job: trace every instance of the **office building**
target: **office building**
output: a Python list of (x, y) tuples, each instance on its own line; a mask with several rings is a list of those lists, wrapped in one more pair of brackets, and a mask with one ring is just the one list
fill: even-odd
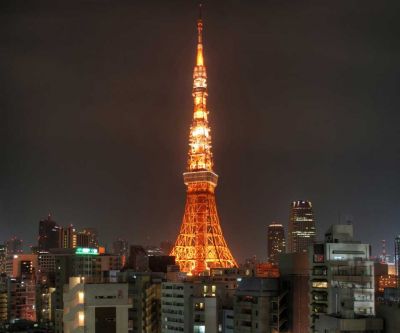
[(12, 237), (12, 238), (6, 241), (5, 244), (6, 250), (6, 254), (9, 255), (18, 254), (23, 252), (23, 241), (20, 239), (16, 237)]
[(77, 239), (77, 233), (75, 227), (72, 225), (68, 225), (70, 226), (64, 227), (62, 228), (61, 233), (61, 244), (60, 248), (70, 249), (74, 249), (78, 246)]
[(38, 256), (35, 254), (25, 254), (21, 253), (7, 256), (6, 263), (6, 272), (7, 276), (15, 278), (30, 278), (35, 275), (38, 269)]
[(64, 309), (63, 313), (64, 333), (124, 333), (128, 332), (128, 310), (131, 306), (128, 297), (128, 285), (120, 283), (87, 283), (82, 277), (71, 277), (64, 293)]
[(2, 274), (6, 273), (6, 260), (7, 256), (6, 247), (5, 245), (0, 244), (0, 274)]
[(303, 252), (307, 253), (309, 246), (315, 242), (316, 232), (314, 214), (311, 201), (294, 201), (291, 205), (291, 211), (288, 232), (288, 253), (299, 253)]
[(60, 247), (61, 233), (62, 229), (58, 226), (56, 222), (52, 220), (51, 214), (49, 214), (47, 218), (39, 221), (38, 249), (40, 252), (47, 251), (51, 249)]
[(282, 224), (272, 223), (267, 228), (267, 233), (268, 261), (275, 264), (279, 264), (278, 263), (279, 254), (285, 252), (286, 246), (285, 235), (284, 228)]
[(3, 274), (1, 274), (0, 277), (0, 325), (8, 320), (8, 293), (7, 289), (8, 285), (8, 278)]
[[(400, 235), (398, 235), (395, 239), (395, 244), (394, 242), (395, 250), (395, 271), (398, 278), (400, 281)], [(398, 288), (400, 288), (400, 283), (398, 283)]]
[(97, 229), (90, 227), (85, 227), (82, 232), (83, 234), (87, 235), (88, 242), (87, 245), (77, 245), (79, 246), (93, 248), (99, 248), (98, 233)]

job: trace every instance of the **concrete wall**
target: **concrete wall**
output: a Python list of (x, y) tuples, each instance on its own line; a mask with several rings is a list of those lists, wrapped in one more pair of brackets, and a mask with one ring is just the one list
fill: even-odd
[(378, 317), (382, 318), (384, 321), (384, 332), (387, 333), (396, 333), (400, 332), (400, 303), (386, 304), (382, 304), (378, 303), (376, 306), (376, 310), (377, 316)]

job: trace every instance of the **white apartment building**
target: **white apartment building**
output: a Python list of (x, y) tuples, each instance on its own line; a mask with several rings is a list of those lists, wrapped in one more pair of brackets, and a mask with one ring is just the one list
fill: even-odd
[(73, 277), (69, 279), (69, 284), (64, 286), (64, 312), (63, 316), (64, 328), (64, 333), (128, 333), (128, 310), (131, 306), (128, 297), (128, 285), (119, 283), (85, 283), (84, 278), (78, 277)]
[(382, 321), (375, 318), (374, 279), (374, 269), (373, 262), (370, 258), (370, 245), (361, 243), (353, 240), (353, 225), (347, 224), (345, 225), (333, 225), (325, 235), (325, 243), (315, 243), (311, 248), (309, 259), (311, 268), (310, 285), (310, 331), (315, 332), (331, 333), (344, 332), (380, 332), (382, 328)]
[(166, 333), (174, 333), (178, 332), (193, 333), (217, 333), (217, 300), (215, 296), (216, 292), (216, 285), (204, 284), (198, 281), (187, 281), (183, 282), (166, 282), (162, 283), (161, 292), (161, 332)]

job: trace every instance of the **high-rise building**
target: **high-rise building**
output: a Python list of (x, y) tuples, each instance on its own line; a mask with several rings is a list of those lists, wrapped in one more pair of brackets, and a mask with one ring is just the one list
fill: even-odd
[[(398, 235), (395, 239), (395, 266), (396, 274), (399, 280), (400, 280), (400, 235)], [(397, 286), (400, 287), (400, 285)]]
[(39, 251), (48, 251), (53, 248), (57, 248), (60, 247), (61, 232), (61, 228), (57, 224), (56, 222), (52, 220), (51, 214), (49, 214), (47, 218), (39, 221), (39, 228), (38, 245)]
[(7, 255), (9, 255), (21, 253), (23, 252), (23, 240), (20, 239), (16, 237), (12, 237), (12, 238), (6, 241), (5, 243), (6, 251)]
[(76, 247), (84, 247), (88, 248), (92, 246), (89, 245), (90, 242), (89, 237), (88, 233), (87, 235), (84, 231), (76, 231), (75, 233), (76, 243)]
[(207, 77), (203, 54), (203, 22), (200, 14), (197, 24), (197, 56), (193, 76), (194, 80), (192, 94), (194, 101), (194, 110), (192, 124), (190, 128), (187, 170), (183, 175), (184, 182), (187, 187), (187, 195), (184, 215), (179, 234), (171, 254), (176, 257), (176, 261), (182, 271), (192, 274), (197, 274), (213, 267), (233, 267), (238, 266), (225, 241), (220, 224), (215, 198), (215, 189), (217, 185), (218, 176), (213, 170), (213, 157), (211, 149), (211, 135), (208, 121), (207, 96)]
[(62, 228), (61, 237), (61, 248), (72, 249), (77, 247), (78, 241), (77, 233), (75, 228), (72, 224), (70, 225)]
[(313, 244), (309, 257), (311, 271), (310, 282), (310, 332), (380, 332), (383, 326), (382, 320), (375, 318), (375, 303), (374, 264), (370, 257), (370, 245), (358, 242), (353, 239), (353, 227), (350, 223), (345, 225), (332, 225), (325, 235), (325, 242)]
[(112, 253), (121, 257), (121, 262), (123, 267), (125, 267), (127, 263), (129, 252), (129, 248), (128, 243), (126, 240), (119, 238), (113, 242), (112, 249)]
[(272, 223), (267, 228), (267, 235), (268, 257), (268, 261), (272, 263), (278, 264), (279, 254), (285, 252), (286, 244), (285, 237), (284, 228), (282, 224)]
[(291, 205), (291, 210), (289, 226), (288, 231), (288, 253), (295, 253), (308, 252), (308, 247), (315, 242), (316, 233), (315, 220), (311, 201), (294, 201)]
[(7, 321), (8, 311), (8, 289), (7, 291), (8, 286), (8, 282), (9, 278), (7, 278), (4, 274), (0, 274), (0, 323), (3, 323)]
[[(98, 237), (98, 233), (97, 229), (90, 227), (85, 227), (82, 232), (83, 233), (86, 235), (87, 235), (88, 240), (88, 244), (86, 246), (90, 248), (95, 248), (99, 247)], [(83, 245), (78, 245), (81, 246)]]
[(1, 274), (5, 273), (6, 265), (7, 252), (6, 251), (6, 246), (2, 244), (0, 244), (0, 274)]

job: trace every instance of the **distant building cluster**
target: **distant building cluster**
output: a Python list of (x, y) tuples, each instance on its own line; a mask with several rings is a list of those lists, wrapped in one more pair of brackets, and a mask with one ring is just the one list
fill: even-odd
[[(14, 236), (0, 247), (0, 323), (4, 331), (34, 328), (49, 332), (163, 332), (264, 332), (331, 332), (399, 332), (400, 294), (398, 274), (398, 247), (394, 256), (395, 263), (388, 262), (389, 255), (372, 258), (369, 245), (358, 241), (351, 224), (340, 224), (331, 226), (321, 241), (305, 236), (306, 240), (299, 240), (301, 229), (297, 225), (295, 234), (288, 233), (288, 237), (297, 238), (289, 242), (304, 245), (287, 249), (284, 225), (275, 222), (267, 226), (267, 261), (261, 262), (255, 258), (249, 258), (235, 268), (212, 268), (194, 276), (182, 271), (170, 254), (172, 242), (164, 241), (158, 246), (128, 244), (126, 240), (117, 238), (109, 251), (102, 246), (96, 231), (90, 227), (78, 232), (73, 226), (61, 227), (50, 216), (39, 222), (38, 243), (29, 253), (23, 251), (23, 241)], [(315, 221), (310, 202), (306, 202), (308, 223), (312, 215), (313, 221), (302, 226), (315, 233)], [(296, 222), (292, 216), (298, 217), (302, 214), (290, 212), (289, 225)], [(78, 234), (85, 234), (85, 244), (78, 241)], [(393, 240), (398, 245), (400, 236)], [(69, 241), (76, 236), (77, 241)], [(290, 207), (297, 209), (297, 204)]]

